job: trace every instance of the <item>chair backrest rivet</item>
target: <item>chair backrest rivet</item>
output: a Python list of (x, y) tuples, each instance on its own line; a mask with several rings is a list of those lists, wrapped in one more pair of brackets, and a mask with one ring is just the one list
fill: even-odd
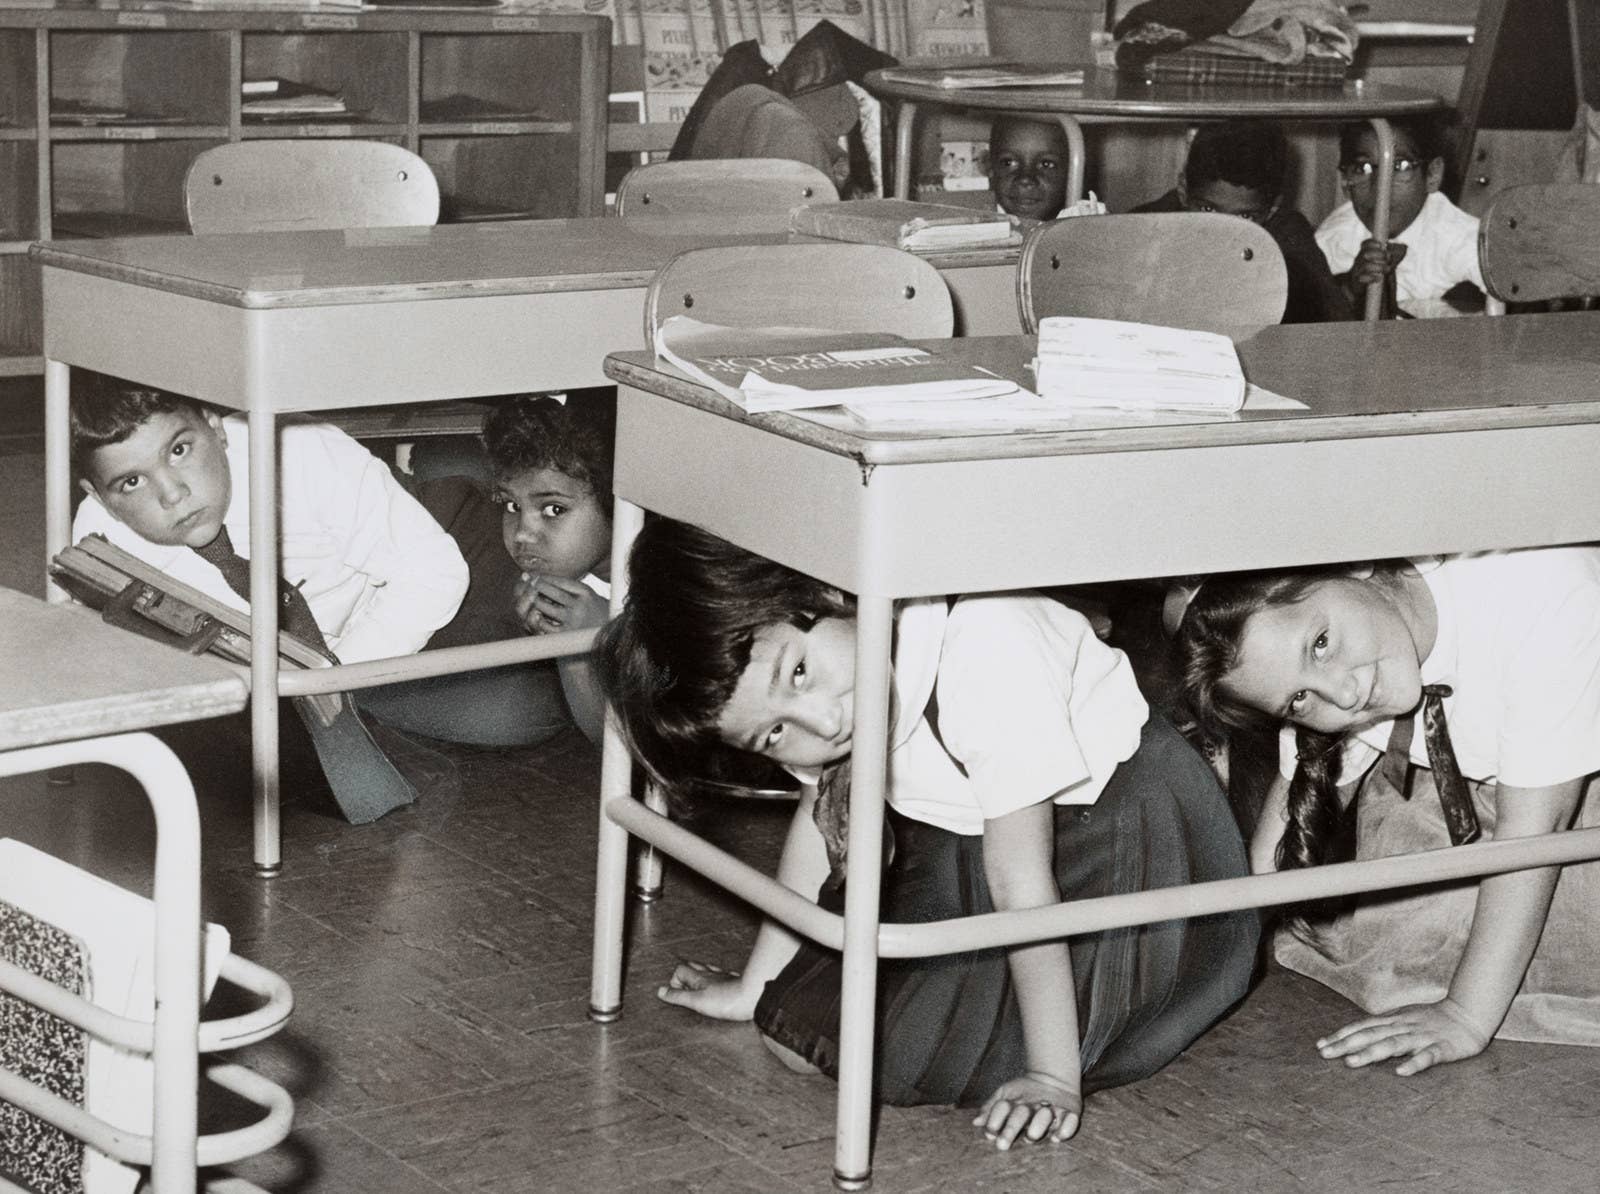
[(692, 308), (694, 304), (694, 299), (693, 295), (689, 293), (685, 293), (682, 300), (682, 304), (685, 309)]
[(1254, 253), (1253, 249), (1246, 247), (1242, 253), (1243, 260), (1250, 261), (1254, 259)]
[(905, 298), (909, 300), (915, 298), (916, 294), (916, 288), (910, 284), (904, 287), (903, 293)]

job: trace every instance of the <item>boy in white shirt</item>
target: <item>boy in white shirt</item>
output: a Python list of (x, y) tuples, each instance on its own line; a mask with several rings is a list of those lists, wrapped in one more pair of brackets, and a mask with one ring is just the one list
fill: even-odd
[(1395, 146), (1388, 251), (1371, 234), (1376, 198), (1377, 140), (1373, 129), (1364, 123), (1346, 125), (1341, 131), (1339, 171), (1348, 200), (1323, 220), (1315, 235), (1334, 275), (1344, 286), (1359, 311), (1368, 285), (1382, 279), (1387, 285), (1384, 314), (1391, 318), (1408, 305), (1440, 299), (1463, 282), (1484, 290), (1477, 249), (1479, 220), (1456, 207), (1440, 190), (1445, 168), (1438, 130), (1432, 120), (1392, 121)]
[[(454, 615), (468, 586), (467, 567), (454, 541), (394, 479), (388, 467), (343, 432), (325, 424), (286, 422), (280, 427), (280, 571), (286, 586), (283, 626), (347, 663), (416, 653)], [(233, 609), (249, 610), (237, 564), (250, 552), (248, 489), (233, 479), (248, 472), (248, 423), (242, 415), (224, 416), (185, 397), (111, 378), (90, 379), (74, 396), (71, 413), (72, 455), (85, 496), (74, 519), (73, 539), (99, 533), (120, 548)], [(411, 797), (355, 726), (347, 724), (337, 746), (307, 721), (340, 805), (353, 821), (369, 820)], [(308, 607), (314, 627), (296, 626), (298, 608)]]

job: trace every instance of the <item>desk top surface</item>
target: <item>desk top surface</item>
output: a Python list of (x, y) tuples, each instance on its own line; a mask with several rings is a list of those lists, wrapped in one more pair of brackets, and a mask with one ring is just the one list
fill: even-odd
[[(845, 431), (788, 413), (745, 415), (727, 401), (644, 352), (616, 353), (606, 359), (606, 374), (622, 383), (873, 465), (1273, 443), (1600, 422), (1600, 312), (1274, 326), (1237, 344), (1247, 378), (1255, 384), (1306, 404), (1307, 410), (1270, 410), (1223, 418), (1086, 414), (1066, 426), (1013, 430)], [(1030, 388), (1034, 337), (970, 337), (924, 343), (945, 355), (981, 364)]]
[(0, 589), (0, 750), (137, 730), (236, 712), (245, 706), (248, 688), (245, 679), (222, 661), (206, 656), (197, 657), (104, 624), (96, 614), (80, 606), (50, 605), (26, 594)]
[[(34, 245), (32, 252), (39, 264), (242, 308), (263, 309), (643, 287), (666, 260), (687, 249), (722, 245), (783, 243), (808, 239), (775, 228), (774, 216), (716, 216), (598, 217), (390, 228), (55, 241)], [(1020, 249), (1009, 246), (947, 251), (927, 256), (939, 268), (1015, 264)]]
[[(942, 88), (932, 83), (942, 72), (941, 67), (926, 68), (929, 83), (885, 80), (877, 70), (866, 75), (866, 86), (873, 92), (895, 98), (973, 109), (1131, 118), (1192, 119), (1266, 117), (1282, 119), (1353, 119), (1420, 114), (1442, 110), (1449, 106), (1438, 94), (1402, 86), (1351, 80), (1342, 86), (1309, 86), (1291, 87), (1232, 84), (1152, 83), (1105, 69), (1087, 68), (1083, 85), (1066, 87)], [(896, 68), (899, 75), (910, 73), (906, 68)]]

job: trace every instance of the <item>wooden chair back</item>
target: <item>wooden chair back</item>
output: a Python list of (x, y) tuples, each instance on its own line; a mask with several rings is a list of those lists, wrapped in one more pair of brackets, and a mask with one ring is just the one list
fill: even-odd
[(645, 306), (645, 343), (653, 345), (656, 328), (671, 316), (683, 314), (708, 323), (739, 327), (779, 326), (820, 328), (837, 331), (878, 331), (919, 340), (952, 336), (955, 313), (948, 289), (937, 268), (911, 253), (881, 245), (823, 242), (691, 249), (676, 255), (657, 272), (647, 291)]
[(1282, 254), (1272, 236), (1257, 224), (1235, 216), (1212, 213), (1180, 212), (1075, 217), (1042, 223), (1025, 238), (1019, 264), (1018, 296), (1023, 325), (1032, 334), (1045, 316), (1077, 316), (1135, 321), (1240, 335), (1280, 322), (1287, 302), (1287, 273)]
[(439, 216), (439, 188), (431, 170), (421, 157), (402, 147), (382, 142), (355, 140), (271, 140), (233, 142), (202, 151), (191, 164), (184, 183), (185, 210), (192, 233), (305, 230), (434, 224)]
[(789, 211), (805, 203), (837, 201), (838, 193), (830, 178), (812, 165), (787, 159), (751, 158), (745, 159), (689, 160), (655, 162), (632, 168), (617, 188), (616, 214), (620, 216), (732, 213), (749, 214), (771, 212), (776, 229), (787, 230)]
[(1503, 313), (1506, 301), (1527, 302), (1600, 295), (1600, 185), (1574, 183), (1519, 185), (1498, 192), (1482, 216), (1479, 233), (1480, 266), (1488, 292), (1490, 313)]

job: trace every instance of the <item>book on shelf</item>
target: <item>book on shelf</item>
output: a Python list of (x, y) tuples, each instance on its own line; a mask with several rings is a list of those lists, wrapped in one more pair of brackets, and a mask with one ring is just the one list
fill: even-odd
[(963, 89), (1062, 86), (1082, 86), (1085, 81), (1085, 70), (1081, 68), (1067, 68), (1041, 63), (990, 63), (981, 65), (955, 66), (940, 68), (883, 68), (878, 75), (885, 81), (915, 84), (953, 90)]
[(337, 92), (283, 78), (244, 79), (241, 88), (241, 114), (246, 117), (267, 118), (342, 115), (349, 112), (345, 99)]
[(1020, 237), (1007, 214), (968, 207), (921, 202), (904, 199), (882, 198), (807, 204), (794, 208), (789, 219), (794, 232), (835, 240), (886, 245), (909, 250), (930, 250), (1020, 242)]
[(685, 316), (672, 316), (656, 329), (656, 354), (749, 413), (842, 405), (858, 413), (880, 401), (914, 399), (931, 405), (947, 399), (973, 399), (1017, 393), (1021, 387), (984, 369), (946, 358), (894, 335), (878, 333), (847, 333), (808, 328), (736, 328), (704, 323)]
[(1077, 408), (1108, 408), (1133, 411), (1164, 410), (1224, 414), (1236, 413), (1245, 405), (1246, 381), (1232, 341), (1226, 335), (1133, 322), (1076, 317), (1047, 317), (1040, 321), (1036, 367), (1037, 388), (1043, 397), (1061, 400)]
[[(51, 576), (80, 602), (100, 611), (105, 621), (195, 653), (210, 652), (230, 661), (249, 665), (251, 616), (225, 605), (95, 534), (57, 553), (50, 565)], [(337, 661), (284, 629), (278, 632), (280, 665), (298, 668), (323, 667)], [(324, 724), (330, 724), (341, 708), (339, 693), (328, 693), (305, 697)]]

